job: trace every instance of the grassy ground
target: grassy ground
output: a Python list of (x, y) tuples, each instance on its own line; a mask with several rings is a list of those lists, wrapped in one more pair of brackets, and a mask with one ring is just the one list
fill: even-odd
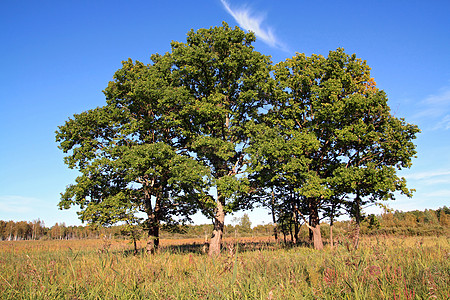
[(175, 241), (163, 240), (161, 253), (152, 256), (144, 254), (132, 255), (132, 246), (124, 241), (104, 240), (0, 242), (0, 299), (450, 299), (450, 237), (415, 237), (399, 238), (373, 237), (363, 239), (359, 250), (348, 249), (345, 245), (319, 252), (307, 247), (285, 247), (276, 244), (267, 239), (263, 241), (249, 239), (236, 242), (228, 240), (222, 256), (212, 259), (201, 253), (202, 240)]

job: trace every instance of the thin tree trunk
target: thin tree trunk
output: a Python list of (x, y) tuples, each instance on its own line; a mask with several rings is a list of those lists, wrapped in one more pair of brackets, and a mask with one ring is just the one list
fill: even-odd
[(275, 213), (275, 197), (274, 192), (272, 187), (272, 191), (271, 208), (272, 218), (274, 226), (274, 231), (273, 231), (275, 239), (275, 240), (277, 243), (279, 242), (278, 235), (277, 225)]
[(292, 228), (292, 222), (290, 219), (289, 225), (289, 229), (291, 241), (292, 243), (294, 242), (294, 238)]
[(133, 235), (134, 252), (134, 255), (137, 255), (138, 251), (137, 248), (137, 244), (136, 237)]
[(215, 218), (214, 219), (214, 228), (211, 239), (210, 244), (208, 255), (211, 256), (219, 256), (220, 254), (224, 225), (225, 213), (223, 205), (221, 201), (221, 196), (218, 196)]
[(331, 248), (334, 248), (333, 233), (333, 222), (331, 222), (330, 225), (330, 242)]
[(355, 222), (354, 236), (354, 240), (353, 243), (354, 249), (358, 249), (359, 245), (360, 226), (361, 225), (357, 222)]
[(205, 236), (204, 243), (202, 248), (202, 252), (206, 254), (208, 250), (209, 245), (208, 240), (207, 234), (205, 231)]
[(298, 215), (294, 209), (294, 240), (295, 244), (298, 244), (299, 242), (299, 236), (298, 238), (299, 230), (299, 224)]
[(357, 250), (359, 246), (360, 228), (361, 217), (360, 204), (360, 196), (358, 191), (357, 193), (354, 205), (355, 222), (354, 235), (354, 240), (353, 242), (355, 250), (356, 248)]
[(293, 191), (292, 197), (292, 201), (294, 204), (294, 208), (293, 212), (294, 218), (294, 229), (295, 235), (294, 233), (295, 242), (297, 245), (300, 241), (299, 240), (300, 222), (300, 214), (299, 216), (300, 209), (299, 211), (300, 203), (300, 199), (298, 195), (294, 192)]

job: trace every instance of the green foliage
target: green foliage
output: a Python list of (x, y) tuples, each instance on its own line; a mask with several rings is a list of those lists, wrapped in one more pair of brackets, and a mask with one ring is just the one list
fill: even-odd
[(252, 226), (252, 222), (251, 222), (249, 217), (248, 214), (244, 214), (240, 219), (238, 226), (239, 226), (239, 230), (243, 232), (244, 233), (248, 233), (252, 231), (251, 224)]
[(258, 114), (258, 110), (265, 104), (265, 92), (269, 80), (270, 62), (269, 58), (255, 51), (251, 45), (255, 38), (252, 33), (245, 33), (239, 28), (231, 28), (224, 22), (223, 26), (189, 32), (186, 43), (172, 42), (173, 74), (181, 88), (185, 91), (186, 101), (180, 115), (185, 122), (184, 132), (190, 139), (187, 147), (196, 157), (210, 168), (211, 176), (215, 179), (213, 183), (217, 188), (218, 197), (227, 212), (235, 211), (244, 207), (249, 207), (248, 203), (240, 201), (241, 195), (248, 192), (248, 183), (244, 173), (246, 165), (245, 152), (249, 139), (247, 129)]
[[(417, 126), (391, 115), (386, 94), (377, 88), (366, 62), (339, 49), (329, 52), (328, 56), (299, 54), (273, 66), (268, 56), (254, 50), (255, 35), (224, 23), (219, 27), (189, 31), (186, 42), (171, 42), (171, 51), (163, 55), (152, 54), (150, 64), (130, 60), (124, 61), (105, 90), (106, 105), (75, 115), (57, 130), (56, 139), (61, 150), (66, 153), (65, 162), (69, 167), (80, 171), (80, 176), (63, 193), (59, 206), (63, 209), (80, 205), (80, 218), (89, 223), (105, 226), (126, 221), (142, 223), (136, 212), (143, 212), (147, 215), (146, 226), (156, 236), (161, 223), (168, 227), (189, 221), (192, 214), (199, 210), (216, 221), (215, 230), (222, 231), (224, 214), (254, 207), (255, 202), (271, 208), (283, 228), (295, 227), (296, 234), (306, 214), (312, 227), (319, 225), (321, 215), (332, 220), (347, 211), (360, 224), (364, 205), (394, 198), (395, 191), (410, 196), (413, 191), (407, 188), (405, 179), (398, 176), (396, 171), (409, 167), (416, 153), (413, 141), (419, 132)], [(435, 222), (441, 217), (429, 215), (424, 217)], [(211, 187), (217, 192), (217, 197), (212, 196)]]
[[(370, 69), (366, 62), (353, 55), (346, 54), (342, 48), (329, 52), (328, 58), (318, 55), (307, 56), (300, 54), (277, 64), (274, 69), (274, 87), (268, 113), (259, 117), (259, 124), (253, 128), (253, 138), (250, 150), (252, 157), (252, 172), (253, 185), (267, 191), (255, 195), (266, 194), (271, 190), (277, 192), (278, 199), (284, 199), (292, 205), (278, 203), (277, 208), (288, 208), (281, 214), (295, 214), (295, 209), (303, 207), (303, 213), (309, 215), (311, 220), (317, 224), (321, 209), (328, 218), (335, 219), (344, 208), (359, 222), (361, 218), (361, 208), (365, 204), (382, 200), (393, 199), (395, 190), (411, 197), (412, 190), (406, 189), (406, 179), (397, 177), (396, 170), (411, 167), (411, 160), (416, 153), (413, 141), (419, 131), (417, 127), (393, 116), (387, 103), (387, 95), (377, 88), (374, 81), (370, 76)], [(283, 197), (285, 193), (293, 194), (295, 197)]]
[(56, 138), (66, 156), (65, 161), (70, 167), (78, 169), (81, 175), (76, 179), (76, 183), (69, 186), (63, 194), (59, 206), (66, 209), (73, 205), (80, 205), (80, 219), (86, 222), (105, 226), (119, 222), (140, 222), (136, 212), (144, 212), (147, 216), (147, 222), (154, 232), (161, 222), (171, 223), (181, 221), (189, 221), (192, 214), (198, 209), (197, 200), (205, 196), (204, 190), (207, 186), (207, 176), (208, 168), (199, 163), (183, 150), (186, 142), (181, 135), (180, 121), (177, 116), (184, 107), (179, 97), (184, 92), (172, 84), (169, 58), (154, 55), (153, 64), (147, 65), (129, 60), (124, 62), (122, 68), (115, 73), (114, 79), (104, 91), (107, 101), (107, 105), (76, 115), (56, 131)]
[(377, 229), (381, 227), (381, 225), (378, 219), (374, 214), (370, 214), (367, 219), (368, 219), (368, 224), (369, 229)]

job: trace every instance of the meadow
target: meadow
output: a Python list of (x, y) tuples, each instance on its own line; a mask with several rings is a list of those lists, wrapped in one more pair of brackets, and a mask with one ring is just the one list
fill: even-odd
[(153, 256), (143, 252), (133, 256), (132, 245), (125, 241), (104, 239), (86, 240), (9, 241), (0, 241), (0, 299), (7, 299), (450, 299), (450, 238), (445, 236), (435, 237), (364, 237), (358, 250), (352, 249), (344, 243), (333, 248), (327, 247), (322, 251), (316, 251), (307, 246), (277, 244), (270, 238), (227, 239), (221, 257), (211, 258), (202, 253), (202, 239), (176, 240), (162, 240), (161, 251)]

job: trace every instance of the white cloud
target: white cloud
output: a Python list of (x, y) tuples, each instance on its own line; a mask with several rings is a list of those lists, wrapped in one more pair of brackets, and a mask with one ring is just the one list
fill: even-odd
[(229, 3), (225, 0), (221, 0), (222, 3), (227, 12), (232, 16), (239, 25), (246, 30), (254, 32), (257, 37), (270, 46), (276, 48), (286, 51), (285, 47), (276, 37), (273, 31), (270, 27), (263, 28), (262, 24), (264, 21), (264, 16), (258, 16), (253, 14), (249, 8), (243, 7), (236, 9), (232, 9)]

